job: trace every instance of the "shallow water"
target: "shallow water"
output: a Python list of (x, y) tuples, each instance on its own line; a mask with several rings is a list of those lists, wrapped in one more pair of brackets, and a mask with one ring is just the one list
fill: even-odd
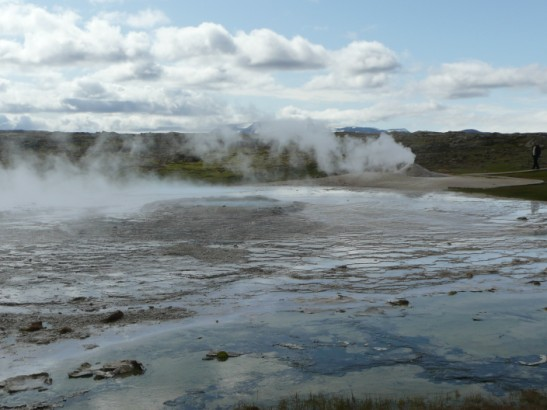
[[(0, 403), (15, 404), (66, 399), (65, 408), (228, 408), (241, 400), (267, 404), (296, 392), (337, 392), (356, 395), (431, 394), (480, 391), (497, 394), (524, 388), (542, 388), (547, 380), (547, 366), (524, 366), (518, 361), (533, 362), (547, 351), (544, 344), (547, 334), (544, 291), (547, 262), (544, 251), (547, 238), (547, 212), (542, 203), (469, 197), (452, 193), (407, 194), (382, 190), (355, 191), (312, 187), (255, 187), (187, 189), (174, 186), (157, 191), (143, 190), (120, 196), (114, 201), (89, 207), (13, 203), (0, 213), (0, 308), (2, 313), (72, 313), (74, 298), (84, 297), (109, 307), (181, 306), (196, 312), (193, 318), (151, 325), (128, 325), (93, 335), (89, 339), (61, 341), (50, 345), (19, 348), (11, 338), (1, 341), (10, 351), (0, 355), (0, 378), (48, 370), (55, 383), (46, 391), (0, 397)], [(142, 376), (106, 381), (68, 380), (66, 374), (85, 361), (92, 363), (129, 358), (143, 361), (148, 371)], [(201, 360), (209, 350), (227, 350), (243, 354), (226, 362)], [(388, 303), (405, 298), (409, 306), (392, 306)], [(98, 347), (90, 351), (82, 346), (97, 343)]]

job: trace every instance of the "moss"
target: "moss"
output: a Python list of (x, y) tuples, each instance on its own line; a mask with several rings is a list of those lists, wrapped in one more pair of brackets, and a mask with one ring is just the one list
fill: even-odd
[(217, 184), (231, 184), (241, 182), (243, 176), (237, 174), (223, 166), (219, 164), (209, 164), (202, 161), (192, 161), (190, 162), (180, 162), (167, 164), (159, 168), (157, 172), (164, 177), (203, 181), (208, 183)]
[(223, 361), (227, 361), (229, 357), (229, 354), (225, 351), (218, 351), (216, 355), (217, 360), (223, 362)]

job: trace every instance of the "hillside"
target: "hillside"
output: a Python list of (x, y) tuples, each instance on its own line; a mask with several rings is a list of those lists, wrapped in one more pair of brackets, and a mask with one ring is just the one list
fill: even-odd
[(449, 132), (444, 133), (424, 132), (415, 132), (413, 133), (397, 133), (393, 134), (396, 140), (411, 148), (416, 155), (416, 163), (432, 171), (457, 174), (466, 173), (501, 172), (530, 169), (532, 164), (531, 153), (532, 146), (536, 142), (545, 147), (547, 146), (547, 133), (517, 133), (511, 134), (487, 133)]
[[(172, 133), (158, 134), (76, 133), (57, 133), (34, 131), (0, 131), (0, 162), (5, 166), (13, 165), (17, 158), (26, 158), (36, 166), (51, 167), (51, 158), (61, 156), (71, 163), (90, 166), (94, 161), (113, 168), (113, 161), (123, 169), (175, 177), (204, 179), (214, 182), (237, 182), (242, 180), (242, 153), (245, 153), (245, 166), (254, 170), (254, 175), (257, 179), (270, 180), (309, 176), (321, 176), (311, 155), (297, 147), (286, 147), (276, 152), (276, 156), (272, 155), (268, 146), (251, 136), (242, 136), (239, 142), (227, 149), (222, 141), (213, 135), (202, 134), (198, 138), (206, 144), (198, 151), (190, 142), (191, 134)], [(443, 133), (420, 131), (416, 132), (395, 132), (391, 134), (397, 142), (411, 149), (416, 156), (415, 162), (428, 170), (449, 174), (504, 172), (526, 170), (531, 167), (531, 147), (536, 142), (547, 148), (547, 133), (521, 133), (507, 134), (495, 133), (449, 132)], [(336, 134), (340, 138), (376, 138), (373, 134), (344, 132)], [(547, 150), (542, 162), (547, 160)]]

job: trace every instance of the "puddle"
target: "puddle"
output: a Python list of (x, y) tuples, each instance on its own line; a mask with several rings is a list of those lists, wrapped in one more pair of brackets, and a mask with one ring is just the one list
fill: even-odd
[[(527, 388), (543, 388), (547, 375), (547, 366), (523, 366), (519, 361), (532, 360), (542, 354), (547, 333), (542, 294), (459, 293), (453, 296), (443, 295), (412, 298), (410, 307), (400, 309), (377, 301), (360, 300), (356, 294), (350, 302), (326, 305), (324, 300), (280, 300), (264, 294), (260, 310), (243, 309), (219, 319), (203, 317), (148, 330), (152, 335), (146, 336), (146, 328), (139, 337), (134, 331), (114, 332), (102, 340), (105, 345), (85, 354), (73, 352), (73, 357), (63, 359), (50, 368), (54, 383), (46, 393), (29, 392), (13, 398), (13, 403), (33, 397), (75, 397), (65, 402), (65, 408), (76, 409), (105, 408), (106, 404), (119, 408), (144, 405), (148, 408), (229, 408), (241, 400), (266, 404), (296, 392), (303, 394), (313, 391), (360, 395), (386, 395), (409, 394), (428, 395), (482, 391), (492, 394)], [(147, 369), (145, 375), (116, 381), (67, 380), (67, 369), (77, 368), (81, 362), (99, 363), (122, 357), (138, 357)], [(242, 355), (224, 362), (202, 360), (210, 350), (234, 351)], [(374, 314), (366, 313), (373, 308), (378, 309)], [(382, 374), (382, 383), (378, 383), (378, 374)]]

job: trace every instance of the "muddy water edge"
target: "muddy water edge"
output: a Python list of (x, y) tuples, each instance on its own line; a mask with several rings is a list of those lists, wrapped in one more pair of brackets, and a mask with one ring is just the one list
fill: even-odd
[[(309, 187), (247, 187), (186, 194), (174, 191), (150, 200), (151, 194), (128, 198), (133, 206), (123, 210), (104, 207), (69, 210), (58, 207), (21, 206), (2, 210), (0, 217), (0, 319), (0, 379), (47, 372), (52, 383), (17, 393), (0, 392), (1, 406), (48, 404), (77, 409), (116, 408), (228, 408), (242, 401), (268, 405), (290, 394), (316, 392), (360, 395), (440, 395), (479, 392), (498, 395), (525, 388), (543, 388), (547, 379), (547, 366), (540, 360), (545, 353), (547, 306), (544, 291), (547, 262), (543, 252), (547, 237), (547, 213), (543, 204), (469, 197), (451, 193), (409, 193), (378, 190), (355, 190)], [(137, 359), (145, 368), (143, 375), (99, 380), (68, 378), (68, 374), (85, 362), (95, 365), (123, 359)], [(227, 361), (207, 360), (209, 352), (232, 352)], [(114, 321), (106, 320), (118, 311), (123, 314)], [(40, 322), (41, 328), (29, 331), (31, 324)]]

